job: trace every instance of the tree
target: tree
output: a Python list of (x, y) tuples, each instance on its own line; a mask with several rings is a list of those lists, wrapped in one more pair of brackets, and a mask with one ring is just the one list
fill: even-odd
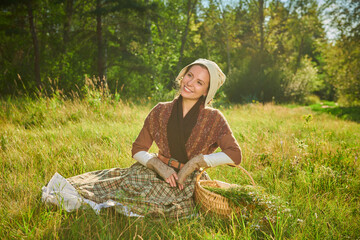
[(15, 93), (24, 90), (30, 93), (41, 88), (40, 63), (40, 47), (37, 29), (35, 21), (36, 9), (38, 2), (34, 1), (2, 1), (0, 5), (2, 9), (1, 14), (1, 21), (2, 25), (0, 49), (0, 60), (3, 71), (0, 78), (0, 93)]
[(334, 26), (339, 30), (339, 36), (333, 44), (328, 44), (323, 50), (323, 54), (325, 58), (326, 65), (325, 69), (330, 83), (335, 87), (337, 96), (341, 103), (348, 105), (360, 105), (360, 48), (359, 44), (360, 40), (360, 2), (353, 0), (349, 1), (329, 1), (330, 4), (336, 3), (336, 5), (331, 5), (334, 9), (329, 13), (334, 19)]
[(34, 69), (35, 79), (38, 89), (41, 89), (41, 85), (40, 66), (40, 59), (39, 42), (37, 36), (36, 30), (34, 22), (33, 7), (33, 1), (27, 1), (27, 3), (26, 3), (28, 15), (29, 27), (33, 43), (34, 51)]
[[(336, 87), (338, 97), (353, 102), (358, 100), (359, 48), (359, 4), (356, 0), (347, 5), (345, 0), (327, 0), (325, 5), (319, 7), (316, 0), (292, 1), (270, 0), (244, 0), (231, 2), (218, 0), (201, 1), (195, 0), (133, 0), (93, 0), (79, 1), (69, 0), (15, 1), (6, 0), (1, 3), (0, 19), (3, 25), (0, 31), (0, 63), (4, 72), (0, 77), (0, 93), (5, 94), (20, 94), (19, 88), (31, 93), (40, 88), (49, 95), (56, 89), (68, 95), (84, 94), (84, 75), (99, 78), (113, 91), (125, 98), (152, 97), (160, 100), (167, 99), (173, 86), (173, 81), (182, 66), (200, 57), (204, 57), (216, 61), (229, 77), (223, 89), (229, 99), (236, 102), (261, 101), (272, 101), (274, 97), (278, 101), (302, 101), (306, 94), (320, 94), (324, 97)], [(335, 26), (340, 32), (338, 39), (330, 44), (326, 40), (320, 16), (326, 8), (333, 9)], [(322, 89), (309, 87), (308, 79), (317, 79), (309, 82), (323, 82)], [(338, 8), (331, 6), (334, 2)]]
[(196, 6), (197, 2), (197, 0), (187, 0), (186, 20), (186, 23), (185, 28), (182, 35), (181, 42), (180, 53), (179, 60), (177, 65), (177, 69), (179, 72), (182, 65), (182, 63), (184, 52), (184, 50), (188, 34), (189, 30), (190, 20)]
[(102, 26), (102, 10), (101, 12), (102, 4), (102, 0), (96, 0), (96, 24), (97, 22), (96, 29), (97, 49), (98, 53), (97, 58), (97, 69), (99, 78), (101, 83), (105, 85), (105, 81), (106, 77), (105, 75), (106, 67), (106, 63), (103, 39)]
[(264, 20), (269, 18), (269, 9), (270, 3), (264, 0), (248, 1), (240, 2), (236, 9), (236, 18), (237, 28), (235, 28), (237, 32), (236, 37), (239, 43), (235, 49), (237, 58), (233, 61), (236, 67), (229, 77), (229, 82), (225, 90), (229, 97), (232, 101), (245, 102), (256, 100), (264, 102), (271, 101), (273, 97), (278, 95), (276, 89), (280, 88), (278, 78), (278, 70), (274, 68), (275, 64), (270, 53), (269, 35), (271, 31), (268, 24)]

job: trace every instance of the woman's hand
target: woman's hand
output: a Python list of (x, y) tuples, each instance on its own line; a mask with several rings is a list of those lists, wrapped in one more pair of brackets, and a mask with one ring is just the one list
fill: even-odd
[(183, 185), (178, 183), (177, 185), (177, 183), (178, 177), (176, 172), (174, 173), (169, 177), (165, 180), (166, 182), (170, 184), (171, 187), (176, 187), (178, 184), (179, 189), (182, 190), (184, 189), (184, 186)]
[[(174, 169), (165, 164), (160, 160), (156, 157), (154, 157), (148, 161), (146, 166), (150, 169), (155, 171), (156, 172), (165, 180), (166, 180), (176, 173)], [(177, 174), (176, 177), (177, 179)]]
[(178, 186), (180, 190), (184, 189), (183, 185), (182, 184), (177, 184), (178, 178), (178, 176), (174, 169), (170, 167), (165, 164), (160, 160), (156, 157), (154, 157), (147, 162), (147, 167), (155, 171), (168, 183), (169, 183), (171, 187), (175, 187), (178, 185)]
[(179, 175), (178, 184), (183, 184), (189, 175), (196, 170), (197, 170), (202, 167), (206, 167), (208, 166), (204, 159), (204, 155), (200, 154), (191, 159), (183, 166), (179, 172)]

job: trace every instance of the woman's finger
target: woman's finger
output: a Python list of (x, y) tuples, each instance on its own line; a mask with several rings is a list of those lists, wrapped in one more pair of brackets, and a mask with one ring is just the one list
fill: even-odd
[(177, 173), (174, 173), (173, 175), (176, 181), (178, 180), (178, 177)]
[(176, 185), (176, 183), (173, 175), (170, 176), (170, 177), (166, 179), (166, 182), (170, 184), (171, 187), (175, 187)]

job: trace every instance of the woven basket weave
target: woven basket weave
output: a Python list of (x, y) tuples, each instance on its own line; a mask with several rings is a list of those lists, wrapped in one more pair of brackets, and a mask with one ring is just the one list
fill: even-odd
[[(229, 216), (233, 211), (238, 212), (242, 209), (231, 207), (228, 199), (218, 194), (205, 189), (203, 186), (226, 189), (232, 187), (236, 187), (236, 184), (231, 184), (216, 180), (200, 180), (201, 176), (207, 168), (203, 169), (197, 177), (195, 187), (195, 200), (201, 207), (206, 213), (213, 213), (224, 216)], [(256, 185), (253, 179), (249, 173), (245, 169), (240, 166), (235, 165), (231, 164), (231, 165), (240, 169), (249, 177), (251, 181), (254, 186)]]

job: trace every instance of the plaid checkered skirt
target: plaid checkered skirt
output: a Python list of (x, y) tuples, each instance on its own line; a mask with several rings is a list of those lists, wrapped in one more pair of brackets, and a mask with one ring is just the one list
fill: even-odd
[[(102, 203), (108, 200), (113, 200), (127, 206), (133, 213), (145, 216), (162, 216), (179, 218), (193, 215), (195, 206), (193, 196), (197, 172), (192, 173), (187, 179), (184, 185), (184, 189), (180, 190), (176, 187), (172, 187), (161, 178), (158, 174), (139, 163), (135, 163), (131, 167), (123, 169), (119, 168), (115, 168), (85, 173), (67, 179), (78, 191), (83, 197), (97, 203)], [(203, 174), (202, 178), (208, 179), (207, 174)]]

